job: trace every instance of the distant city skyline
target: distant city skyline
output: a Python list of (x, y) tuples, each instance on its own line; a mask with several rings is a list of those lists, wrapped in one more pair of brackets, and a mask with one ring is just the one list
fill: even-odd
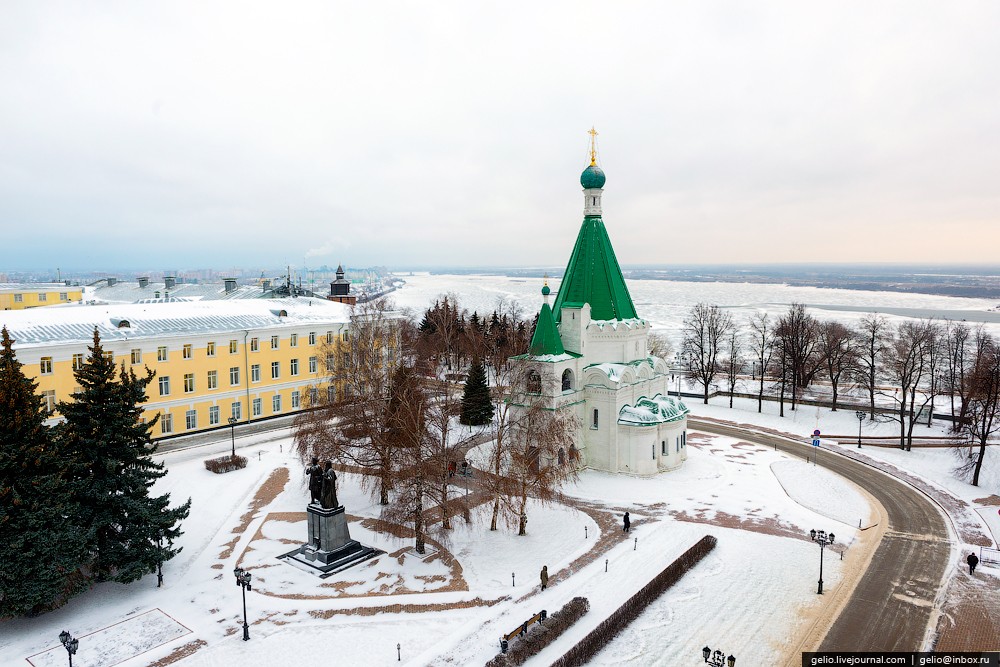
[(511, 267), (564, 265), (583, 213), (578, 176), (587, 163), (588, 128), (597, 126), (600, 164), (605, 171), (604, 219), (621, 265), (809, 263), (994, 264), (1000, 241), (1000, 137), (999, 4), (984, 1), (952, 6), (929, 2), (817, 5), (787, 2), (749, 4), (558, 2), (528, 7), (460, 3), (349, 5), (309, 2), (280, 7), (269, 3), (8, 3), (0, 15), (0, 222), (0, 272), (188, 267), (282, 266)]

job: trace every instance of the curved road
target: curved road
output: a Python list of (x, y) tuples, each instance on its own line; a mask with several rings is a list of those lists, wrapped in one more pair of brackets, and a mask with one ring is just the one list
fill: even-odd
[[(937, 594), (950, 559), (950, 538), (944, 518), (938, 507), (923, 494), (897, 480), (843, 456), (829, 454), (818, 458), (817, 463), (863, 487), (883, 505), (888, 515), (888, 528), (873, 557), (870, 565), (818, 649), (823, 651), (921, 651)], [(788, 439), (690, 419), (692, 429), (763, 443), (801, 457), (809, 446)]]

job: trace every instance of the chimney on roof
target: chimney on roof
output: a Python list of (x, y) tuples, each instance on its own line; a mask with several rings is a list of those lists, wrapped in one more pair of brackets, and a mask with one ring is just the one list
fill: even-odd
[(271, 281), (269, 280), (263, 280), (262, 283), (262, 291), (265, 292), (269, 291), (271, 286)]
[(110, 287), (114, 286), (117, 282), (117, 278), (113, 277), (108, 277), (107, 280), (107, 285)]
[(225, 293), (230, 293), (236, 290), (237, 284), (237, 280), (234, 278), (224, 278)]
[(138, 281), (139, 288), (147, 288), (149, 285), (149, 278), (147, 277), (140, 277), (139, 276)]
[(175, 287), (176, 283), (176, 278), (173, 276), (164, 276), (164, 289), (171, 289)]

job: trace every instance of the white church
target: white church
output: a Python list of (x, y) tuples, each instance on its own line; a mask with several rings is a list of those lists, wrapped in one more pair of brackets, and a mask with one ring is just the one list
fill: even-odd
[(549, 409), (575, 411), (580, 426), (568, 458), (580, 467), (625, 474), (650, 475), (679, 467), (687, 457), (686, 434), (688, 408), (676, 397), (668, 396), (669, 371), (665, 360), (649, 354), (647, 340), (652, 326), (637, 315), (602, 219), (601, 199), (606, 176), (597, 165), (592, 130), (591, 163), (580, 176), (584, 194), (584, 219), (553, 306), (548, 305), (550, 288), (546, 284), (542, 289), (544, 300), (527, 354), (517, 357), (528, 365), (526, 391)]

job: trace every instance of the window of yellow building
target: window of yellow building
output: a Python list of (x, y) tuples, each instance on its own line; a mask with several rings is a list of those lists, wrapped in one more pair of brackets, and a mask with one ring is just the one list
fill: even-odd
[(216, 342), (208, 342), (206, 346), (206, 352), (207, 356), (212, 357), (216, 356)]
[(317, 357), (311, 356), (308, 361), (309, 367), (309, 373), (314, 374), (318, 372), (318, 364)]
[(316, 343), (316, 333), (314, 332), (309, 332), (308, 337), (308, 344), (311, 345), (315, 345)]
[(167, 434), (172, 433), (173, 429), (172, 424), (172, 415), (168, 413), (161, 415), (160, 422), (160, 429), (162, 434)]
[(236, 400), (231, 405), (231, 417), (239, 421), (241, 418), (242, 409), (240, 401)]
[(254, 383), (260, 382), (261, 378), (260, 371), (260, 364), (253, 364), (251, 367), (251, 382), (256, 382)]
[(60, 292), (60, 301), (68, 301), (68, 293), (64, 292)]
[(250, 340), (250, 347), (252, 352), (256, 352), (259, 351), (259, 337), (252, 337)]
[(291, 359), (290, 362), (290, 376), (297, 376), (299, 373), (299, 359)]
[(40, 362), (40, 374), (45, 375), (52, 374), (53, 370), (52, 357), (41, 357)]
[(218, 383), (218, 375), (217, 371), (213, 370), (207, 372), (207, 389), (212, 390), (217, 389)]
[(327, 344), (332, 344), (333, 342), (333, 332), (331, 331), (327, 331), (326, 334), (326, 340)]
[(15, 303), (19, 303), (23, 302), (23, 294), (19, 293), (15, 293), (14, 296), (14, 301)]
[(275, 335), (276, 336), (271, 336), (271, 348), (272, 350), (277, 349), (279, 349), (279, 336)]
[(346, 342), (347, 340), (348, 342), (348, 332), (349, 331), (345, 330), (342, 333), (342, 341)]
[(238, 386), (240, 383), (240, 367), (230, 367), (230, 380), (231, 386)]
[(73, 354), (72, 359), (72, 368), (74, 371), (78, 371), (82, 369), (84, 365), (84, 354)]
[(168, 351), (166, 346), (159, 346), (157, 349), (157, 361), (162, 362), (167, 361), (168, 357)]
[(191, 344), (184, 344), (182, 350), (182, 355), (184, 359), (188, 359), (192, 358), (193, 349)]
[(280, 362), (276, 361), (271, 363), (271, 379), (278, 379), (280, 376)]
[(291, 393), (291, 409), (298, 409), (300, 406), (300, 393), (297, 389)]
[(197, 414), (195, 410), (187, 410), (185, 414), (185, 424), (186, 430), (192, 430), (197, 428)]
[(184, 375), (184, 393), (193, 393), (195, 388), (194, 373), (189, 373)]
[(49, 390), (41, 392), (42, 394), (45, 410), (50, 413), (54, 412), (56, 403), (56, 395), (54, 390)]
[(39, 293), (38, 296), (38, 301), (41, 302), (45, 302), (47, 299), (47, 294), (45, 293)]
[(257, 417), (261, 416), (262, 412), (262, 400), (259, 398), (254, 398), (252, 401), (252, 416)]
[(131, 350), (131, 364), (140, 364), (142, 359), (142, 353), (141, 349), (135, 348)]
[(218, 425), (220, 422), (220, 410), (219, 406), (209, 406), (209, 425)]
[(276, 414), (281, 412), (281, 397), (278, 393), (272, 397), (272, 412)]
[(158, 378), (159, 392), (160, 396), (168, 396), (170, 393), (170, 380), (169, 376), (162, 376)]
[(293, 333), (291, 334), (290, 335), (290, 347), (297, 347), (298, 335), (299, 334)]
[(229, 341), (229, 348), (230, 354), (236, 354), (238, 351), (238, 340), (234, 339)]

